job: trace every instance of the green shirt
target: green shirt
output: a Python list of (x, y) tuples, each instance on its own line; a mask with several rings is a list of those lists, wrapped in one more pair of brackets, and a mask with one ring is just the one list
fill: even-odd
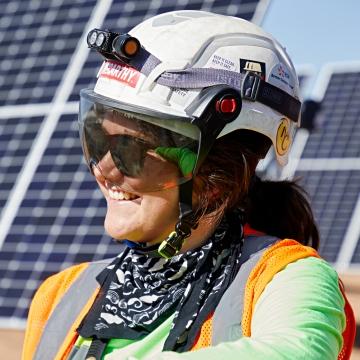
[[(283, 270), (277, 274), (267, 286), (256, 304), (252, 318), (251, 337), (242, 337), (235, 341), (227, 342), (192, 352), (181, 353), (169, 352), (161, 352), (164, 343), (170, 329), (172, 318), (168, 319), (149, 335), (140, 341), (119, 340), (114, 339), (109, 342), (104, 355), (105, 360), (215, 360), (223, 359), (280, 360), (317, 359), (336, 360), (342, 346), (342, 333), (345, 325), (344, 306), (344, 300), (339, 289), (337, 273), (323, 260), (313, 257), (309, 257), (290, 264)], [(84, 342), (84, 338), (77, 341)]]

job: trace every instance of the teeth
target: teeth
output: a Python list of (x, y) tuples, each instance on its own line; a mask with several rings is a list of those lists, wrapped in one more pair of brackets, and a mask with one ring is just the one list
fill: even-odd
[(115, 200), (131, 200), (137, 198), (137, 196), (133, 194), (132, 194), (122, 191), (119, 190), (114, 187), (110, 188), (112, 189), (108, 189), (109, 194), (110, 198), (114, 199)]

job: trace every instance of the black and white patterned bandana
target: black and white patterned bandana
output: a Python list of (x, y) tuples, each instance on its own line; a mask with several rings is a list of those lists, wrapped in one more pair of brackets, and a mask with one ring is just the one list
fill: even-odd
[(235, 212), (225, 217), (212, 235), (202, 247), (192, 250), (169, 259), (151, 257), (134, 249), (128, 248), (113, 261), (97, 278), (101, 286), (100, 292), (93, 306), (78, 329), (80, 335), (87, 338), (92, 337), (100, 339), (120, 338), (125, 339), (141, 339), (151, 332), (173, 313), (174, 315), (172, 327), (163, 349), (182, 352), (190, 349), (202, 324), (215, 309), (225, 291), (231, 283), (238, 271), (243, 238), (242, 227), (239, 213)]

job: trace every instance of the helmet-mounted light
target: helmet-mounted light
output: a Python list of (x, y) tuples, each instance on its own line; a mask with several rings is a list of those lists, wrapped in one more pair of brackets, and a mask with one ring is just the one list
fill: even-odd
[(137, 55), (141, 46), (139, 40), (134, 37), (133, 37), (128, 34), (119, 34), (113, 41), (113, 53), (122, 58), (131, 58)]
[(88, 47), (96, 50), (106, 58), (112, 60), (116, 59), (121, 60), (126, 62), (127, 60), (132, 58), (137, 55), (141, 47), (139, 40), (132, 36), (128, 34), (121, 34), (107, 30), (93, 29), (88, 33), (87, 40)]

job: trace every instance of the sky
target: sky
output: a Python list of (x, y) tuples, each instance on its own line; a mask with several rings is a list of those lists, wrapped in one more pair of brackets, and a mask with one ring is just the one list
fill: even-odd
[(265, 30), (273, 34), (286, 48), (296, 67), (307, 64), (313, 64), (318, 71), (323, 64), (330, 62), (345, 61), (352, 61), (356, 60), (360, 62), (360, 0), (270, 0), (270, 4), (261, 25)]

